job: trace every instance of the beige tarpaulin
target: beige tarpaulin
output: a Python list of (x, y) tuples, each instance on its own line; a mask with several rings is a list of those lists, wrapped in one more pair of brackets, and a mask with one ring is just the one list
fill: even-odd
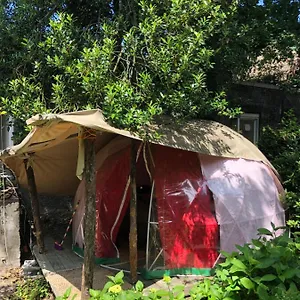
[[(125, 138), (140, 139), (127, 131), (118, 129), (111, 126), (106, 122), (100, 110), (90, 110), (71, 113), (59, 114), (36, 115), (26, 122), (33, 126), (32, 130), (20, 144), (4, 150), (0, 154), (0, 158), (15, 171), (21, 185), (26, 187), (27, 183), (23, 160), (29, 158), (35, 173), (38, 191), (42, 193), (57, 194), (75, 194), (79, 181), (76, 175), (78, 155), (79, 143), (78, 133), (82, 127), (92, 128), (98, 131), (96, 142), (96, 151), (100, 150), (111, 140), (119, 135)], [(241, 158), (264, 162), (271, 167), (269, 162), (256, 146), (238, 133), (224, 125), (211, 121), (200, 120), (181, 123), (173, 123), (168, 119), (163, 119), (154, 125), (148, 127), (149, 132), (157, 132), (161, 137), (150, 142), (162, 145), (208, 155), (232, 158)], [(82, 169), (82, 164), (78, 163), (80, 169)], [(80, 170), (77, 173), (80, 175)]]

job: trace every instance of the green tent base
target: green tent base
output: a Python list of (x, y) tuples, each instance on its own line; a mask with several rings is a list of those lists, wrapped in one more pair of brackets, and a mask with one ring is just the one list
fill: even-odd
[(208, 268), (178, 268), (176, 269), (156, 270), (151, 271), (144, 269), (141, 270), (141, 274), (143, 278), (148, 280), (155, 279), (159, 279), (163, 278), (164, 275), (170, 276), (170, 277), (178, 275), (195, 275), (208, 276), (212, 276), (214, 273), (214, 269)]
[[(101, 258), (95, 257), (95, 264), (98, 265), (106, 265), (118, 263), (120, 262), (120, 259), (118, 258)], [(72, 248), (73, 252), (74, 252), (81, 257), (84, 257), (84, 250), (81, 248), (75, 245), (73, 245)]]
[[(208, 268), (179, 268), (173, 269), (157, 270), (149, 271), (144, 268), (140, 270), (141, 274), (142, 277), (147, 280), (158, 279), (162, 279), (164, 275), (171, 276), (169, 277), (180, 275), (191, 275), (208, 276), (212, 276), (214, 273), (214, 269)], [(120, 262), (120, 258), (101, 258), (95, 257), (95, 264), (100, 265), (106, 265), (118, 263)], [(81, 257), (84, 257), (84, 253), (83, 249), (75, 245), (71, 248), (75, 253)]]

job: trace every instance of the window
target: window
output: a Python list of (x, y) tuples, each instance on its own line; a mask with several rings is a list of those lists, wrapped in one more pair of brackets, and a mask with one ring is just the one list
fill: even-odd
[(255, 114), (245, 113), (247, 114), (243, 114), (238, 118), (237, 119), (237, 131), (247, 138), (248, 139), (255, 144), (258, 142), (259, 134), (259, 114)]

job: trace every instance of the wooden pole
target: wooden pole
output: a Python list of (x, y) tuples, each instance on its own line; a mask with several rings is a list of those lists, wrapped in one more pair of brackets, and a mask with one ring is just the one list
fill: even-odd
[(83, 135), (84, 140), (85, 162), (84, 172), (85, 188), (86, 201), (85, 205), (84, 228), (84, 262), (82, 272), (81, 299), (89, 299), (89, 289), (93, 287), (94, 269), (94, 261), (95, 239), (96, 210), (95, 199), (96, 201), (96, 183), (95, 160), (95, 132), (90, 130), (86, 129)]
[(28, 162), (28, 159), (25, 159), (24, 161), (27, 178), (28, 184), (28, 188), (30, 196), (33, 219), (35, 232), (37, 243), (38, 248), (40, 253), (42, 253), (45, 251), (44, 240), (41, 222), (40, 216), (40, 212), (39, 201), (37, 190), (35, 178), (34, 171), (32, 167)]
[(129, 236), (130, 254), (130, 270), (132, 282), (135, 283), (137, 280), (137, 262), (138, 258), (137, 251), (137, 202), (136, 179), (136, 154), (137, 156), (136, 142), (132, 139), (131, 148), (131, 168), (130, 177), (131, 189), (130, 212), (130, 232)]

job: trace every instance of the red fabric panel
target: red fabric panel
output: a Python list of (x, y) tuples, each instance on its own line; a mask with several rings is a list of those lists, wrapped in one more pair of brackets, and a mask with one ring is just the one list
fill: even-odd
[(130, 171), (130, 148), (127, 148), (108, 157), (97, 172), (96, 193), (96, 231), (95, 252), (95, 256), (99, 258), (107, 258), (116, 257), (117, 253), (114, 244), (121, 224), (127, 209), (129, 202), (129, 191), (127, 194), (124, 205), (117, 223), (113, 231), (111, 240), (111, 230), (118, 215)]
[(208, 268), (212, 267), (218, 255), (217, 249), (218, 243), (218, 226), (215, 218), (212, 213), (213, 202), (210, 192), (203, 183), (199, 161), (196, 153), (159, 146), (152, 147), (155, 164), (155, 175), (158, 218), (162, 245), (164, 252), (166, 269), (179, 268)]

